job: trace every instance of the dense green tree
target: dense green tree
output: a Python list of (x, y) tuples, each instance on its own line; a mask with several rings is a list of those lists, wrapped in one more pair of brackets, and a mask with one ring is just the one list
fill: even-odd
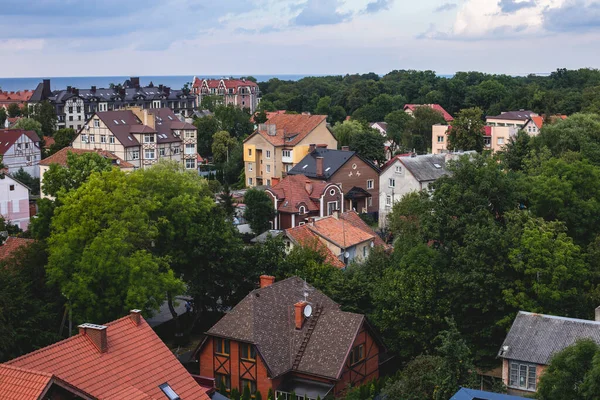
[(55, 107), (48, 101), (43, 101), (43, 102), (36, 104), (33, 110), (33, 118), (41, 124), (41, 132), (43, 136), (53, 136), (54, 132), (56, 128), (57, 118)]
[(242, 139), (254, 131), (254, 127), (250, 120), (250, 115), (247, 110), (243, 110), (236, 106), (232, 105), (226, 106), (218, 106), (215, 110), (215, 117), (219, 122), (221, 130), (229, 132), (233, 138)]
[(236, 139), (230, 136), (229, 132), (225, 131), (220, 131), (213, 134), (212, 151), (215, 162), (227, 162), (229, 159), (229, 153), (231, 149), (235, 147), (237, 143)]
[(406, 366), (397, 376), (390, 379), (382, 391), (383, 395), (387, 398), (394, 399), (427, 400), (432, 400), (439, 381), (439, 368), (443, 361), (442, 357), (427, 355), (420, 355), (409, 362)]
[(255, 124), (262, 124), (266, 122), (268, 120), (267, 115), (265, 111), (259, 111), (254, 114), (254, 120)]
[(55, 142), (50, 147), (50, 155), (55, 153), (64, 148), (70, 146), (74, 139), (76, 138), (77, 134), (75, 130), (71, 128), (63, 128), (56, 131), (53, 136)]
[(329, 115), (331, 110), (332, 104), (332, 100), (330, 96), (325, 96), (321, 98), (320, 98), (317, 104), (317, 106), (315, 110), (315, 114), (322, 115)]
[(212, 149), (213, 135), (219, 131), (219, 121), (215, 117), (211, 116), (200, 118), (195, 119), (193, 124), (197, 129), (198, 133), (197, 142), (197, 147), (198, 153), (204, 157), (212, 156)]
[(465, 150), (473, 150), (480, 152), (483, 150), (484, 144), (483, 136), (484, 124), (482, 117), (482, 110), (476, 106), (475, 108), (465, 109), (461, 110), (455, 119), (452, 123), (452, 127), (448, 135), (448, 149)]
[(18, 104), (14, 103), (10, 103), (6, 108), (6, 112), (7, 110), (8, 117), (13, 118), (18, 117), (22, 115), (21, 107)]
[(521, 171), (525, 166), (525, 159), (529, 156), (531, 149), (531, 145), (532, 139), (524, 130), (519, 130), (516, 135), (509, 138), (508, 142), (502, 150), (501, 153), (501, 159), (506, 168), (513, 171)]
[(30, 194), (35, 195), (40, 195), (40, 179), (32, 177), (29, 173), (25, 172), (22, 166), (17, 172), (12, 175), (12, 177), (27, 186), (30, 190)]
[(440, 112), (429, 107), (423, 106), (425, 107), (417, 107), (413, 114), (413, 118), (410, 129), (412, 135), (411, 142), (406, 144), (409, 148), (413, 148), (418, 152), (425, 152), (432, 147), (431, 139), (432, 131), (432, 126), (436, 124), (446, 124), (445, 120), (443, 116)]
[(215, 95), (210, 95), (206, 96), (202, 96), (202, 100), (199, 108), (203, 110), (208, 110), (212, 112), (216, 112), (214, 111), (222, 104), (222, 100), (221, 96)]
[(337, 123), (333, 128), (333, 133), (336, 138), (338, 142), (338, 147), (349, 146), (354, 136), (358, 134), (365, 132), (365, 126), (358, 121), (354, 120), (344, 121), (345, 122)]
[(390, 113), (385, 116), (385, 121), (387, 124), (387, 139), (392, 142), (392, 151), (396, 151), (398, 149), (409, 150), (410, 144), (412, 143), (411, 136), (412, 134), (410, 130), (413, 120), (411, 116), (402, 110), (398, 110)]
[(32, 130), (36, 132), (41, 139), (43, 134), (42, 124), (36, 120), (32, 118), (21, 118), (12, 126), (12, 130), (13, 129)]
[(361, 157), (378, 165), (382, 165), (386, 160), (384, 149), (384, 143), (385, 139), (378, 131), (369, 128), (352, 136), (350, 142), (350, 149), (357, 152)]
[(97, 172), (108, 171), (112, 169), (112, 165), (110, 161), (96, 153), (91, 153), (77, 154), (69, 152), (67, 155), (67, 165), (52, 164), (44, 175), (42, 190), (46, 195), (56, 197), (65, 192), (76, 189), (82, 185), (89, 177), (92, 173)]
[(8, 117), (8, 115), (5, 108), (1, 107), (0, 108), (0, 128), (4, 129), (5, 123)]
[(244, 196), (244, 202), (246, 206), (245, 217), (254, 233), (258, 235), (270, 229), (270, 223), (275, 216), (275, 212), (272, 199), (263, 191), (256, 189), (249, 189)]

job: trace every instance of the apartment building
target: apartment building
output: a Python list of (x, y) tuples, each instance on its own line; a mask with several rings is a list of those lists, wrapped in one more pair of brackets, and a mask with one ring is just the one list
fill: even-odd
[[(509, 139), (517, 133), (519, 129), (512, 126), (484, 126), (483, 132), (484, 138), (484, 150), (489, 150), (493, 152), (501, 151), (509, 141)], [(432, 126), (432, 154), (439, 154), (451, 151), (458, 151), (463, 150), (467, 151), (473, 149), (448, 149), (448, 134), (453, 126), (437, 124)]]
[(486, 116), (486, 124), (489, 126), (506, 127), (510, 127), (520, 129), (524, 127), (524, 126), (530, 118), (539, 116), (535, 113), (533, 111), (521, 109), (522, 110), (514, 111), (503, 112), (499, 115), (495, 116)]
[(196, 97), (198, 106), (202, 103), (203, 98), (209, 96), (219, 96), (220, 100), (223, 105), (233, 105), (243, 109), (247, 109), (253, 115), (259, 102), (259, 88), (257, 83), (244, 79), (204, 79), (193, 77), (192, 92)]

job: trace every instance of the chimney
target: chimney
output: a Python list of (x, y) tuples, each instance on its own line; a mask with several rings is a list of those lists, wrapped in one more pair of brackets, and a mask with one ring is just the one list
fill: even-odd
[(51, 93), (51, 86), (50, 81), (49, 79), (45, 79), (43, 80), (42, 93), (44, 98), (47, 98)]
[(91, 92), (94, 93), (96, 92), (96, 86), (91, 86)]
[(295, 328), (299, 330), (303, 328), (302, 327), (304, 320), (304, 309), (307, 304), (305, 301), (299, 301), (301, 302), (297, 302), (294, 306), (295, 312)]
[(164, 87), (162, 84), (161, 85), (160, 83), (158, 88), (160, 92), (162, 92)]
[(72, 87), (71, 86), (67, 86), (67, 87), (66, 91), (70, 93), (72, 91)]
[(316, 149), (316, 145), (314, 144), (310, 144), (309, 147), (309, 153), (311, 153)]
[(326, 149), (328, 147), (327, 144), (318, 144), (317, 143), (316, 148), (321, 148)]
[(260, 278), (260, 288), (268, 287), (268, 286), (272, 285), (275, 281), (275, 277), (273, 276), (265, 275), (261, 275)]
[(71, 89), (73, 90), (73, 94), (75, 95), (79, 95), (79, 90), (80, 89), (76, 88)]
[(324, 174), (324, 170), (323, 166), (324, 162), (324, 158), (322, 156), (318, 156), (317, 158), (316, 156), (316, 174), (318, 177), (322, 177)]
[(343, 151), (348, 151), (350, 150), (349, 147), (350, 146), (342, 146), (341, 149)]
[(280, 178), (276, 177), (272, 177), (274, 178), (271, 178), (271, 184), (272, 186), (276, 186), (280, 182)]
[(140, 86), (140, 82), (139, 77), (130, 77), (130, 82), (132, 86), (136, 88)]
[(141, 310), (135, 309), (134, 310), (130, 310), (129, 316), (136, 326), (139, 326), (141, 322)]
[(595, 309), (595, 321), (600, 322), (600, 306)]
[(86, 323), (78, 326), (80, 335), (88, 336), (91, 341), (98, 349), (101, 354), (107, 352), (107, 346), (108, 348), (107, 339), (107, 326)]

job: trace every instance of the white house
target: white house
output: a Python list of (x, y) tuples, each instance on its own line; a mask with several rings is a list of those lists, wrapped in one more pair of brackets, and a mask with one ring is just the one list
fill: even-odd
[(13, 178), (7, 175), (0, 175), (0, 213), (6, 221), (18, 226), (21, 230), (27, 230), (30, 221), (29, 198), (29, 188)]
[(7, 130), (0, 130), (0, 155), (2, 158), (2, 162), (10, 174), (14, 174), (21, 168), (34, 177), (39, 177), (39, 163), (41, 159), (40, 139), (34, 131), (28, 131), (17, 129), (11, 129)]

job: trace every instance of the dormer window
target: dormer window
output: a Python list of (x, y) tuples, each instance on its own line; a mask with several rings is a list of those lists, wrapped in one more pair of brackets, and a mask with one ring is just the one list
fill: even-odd
[(154, 134), (145, 134), (144, 137), (144, 143), (153, 143), (155, 142), (155, 138)]
[(306, 214), (306, 207), (304, 206), (300, 206), (299, 209), (299, 214), (304, 215), (302, 214)]

